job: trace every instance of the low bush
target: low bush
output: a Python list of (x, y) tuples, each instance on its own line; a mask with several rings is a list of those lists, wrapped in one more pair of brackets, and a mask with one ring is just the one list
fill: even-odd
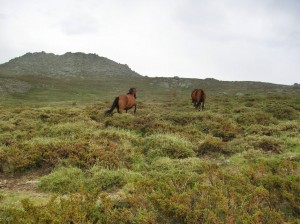
[(226, 148), (229, 150), (231, 149), (231, 150), (236, 152), (240, 151), (240, 152), (244, 151), (253, 150), (262, 150), (262, 152), (275, 153), (279, 153), (283, 152), (284, 147), (283, 143), (272, 136), (249, 135), (249, 136), (240, 139), (236, 139), (231, 142), (228, 143)]
[(289, 219), (295, 217), (299, 214), (299, 207), (297, 204), (298, 199), (295, 197), (300, 190), (300, 179), (298, 173), (299, 166), (297, 163), (300, 161), (290, 161), (284, 158), (275, 158), (277, 157), (269, 159), (261, 159), (254, 162), (243, 168), (242, 173), (251, 180), (251, 183), (256, 186), (263, 186), (268, 192), (268, 202), (271, 206), (271, 207), (284, 213), (286, 218)]
[(34, 138), (30, 140), (19, 143), (16, 141), (12, 141), (10, 146), (1, 146), (0, 162), (0, 171), (7, 173), (12, 173), (40, 167), (53, 167), (58, 164), (76, 166), (83, 168), (89, 168), (96, 164), (102, 165), (105, 168), (115, 168), (130, 167), (135, 160), (135, 153), (133, 144), (137, 144), (137, 140), (135, 135), (128, 133), (128, 131), (120, 132), (102, 131), (89, 136), (88, 137), (89, 141), (84, 139), (68, 140), (64, 140), (57, 137), (44, 137)]
[(143, 142), (144, 153), (150, 158), (161, 157), (180, 158), (184, 158), (191, 157), (195, 156), (194, 150), (195, 146), (190, 142), (182, 138), (173, 135), (167, 134), (154, 134), (156, 135), (151, 135), (145, 138)]
[(206, 169), (204, 168), (207, 164), (208, 163), (196, 157), (181, 159), (173, 159), (166, 157), (162, 158), (160, 158), (152, 162), (151, 166), (151, 170), (153, 170), (163, 172), (178, 172), (176, 173), (185, 172), (192, 172), (201, 173)]
[(84, 172), (81, 169), (73, 167), (59, 167), (53, 171), (48, 175), (42, 177), (39, 182), (38, 185), (41, 190), (46, 192), (50, 192), (64, 194), (78, 192), (79, 190), (84, 188), (85, 180)]
[(289, 106), (284, 104), (280, 104), (276, 103), (277, 104), (272, 104), (267, 106), (265, 110), (266, 110), (266, 112), (270, 113), (276, 118), (282, 120), (293, 120), (298, 118), (299, 116), (299, 112), (298, 112), (293, 108)]
[(260, 147), (263, 151), (277, 153), (281, 153), (283, 150), (281, 145), (279, 141), (272, 137), (266, 137), (266, 136), (258, 139), (257, 143), (256, 143), (258, 147)]
[(202, 114), (190, 112), (181, 113), (179, 112), (175, 112), (171, 113), (167, 113), (169, 114), (163, 116), (163, 119), (171, 122), (172, 124), (177, 125), (183, 126), (191, 124), (196, 123), (202, 122), (203, 120), (204, 119)]
[(265, 125), (275, 124), (277, 123), (276, 119), (273, 118), (272, 115), (269, 114), (261, 111), (256, 111), (258, 112), (248, 112), (239, 114), (236, 118), (236, 121), (240, 124), (248, 126), (256, 124)]
[(1, 192), (0, 193), (0, 202), (5, 198), (4, 194)]
[(239, 133), (239, 129), (238, 128), (234, 123), (230, 122), (224, 122), (220, 124), (220, 127), (212, 130), (212, 134), (214, 137), (218, 137), (222, 139), (222, 140), (226, 142), (231, 140), (235, 138)]
[(94, 166), (90, 171), (90, 176), (87, 181), (86, 185), (87, 189), (95, 191), (112, 191), (122, 187), (128, 183), (133, 182), (141, 178), (142, 178), (142, 174), (138, 173), (124, 169), (114, 170), (110, 170), (104, 169), (100, 167)]
[(278, 125), (271, 125), (267, 126), (263, 125), (255, 124), (247, 127), (245, 132), (248, 134), (254, 135), (258, 135), (263, 136), (263, 135), (268, 136), (280, 136), (282, 133)]
[(300, 132), (300, 122), (298, 121), (286, 121), (288, 122), (281, 123), (278, 127), (282, 133), (283, 134), (285, 134), (290, 137), (298, 137)]
[(229, 154), (230, 152), (226, 147), (226, 145), (221, 139), (213, 137), (207, 137), (195, 150), (198, 156), (200, 156), (206, 154)]
[(206, 174), (200, 175), (193, 180), (188, 176), (173, 176), (163, 175), (152, 177), (138, 185), (136, 193), (137, 195), (146, 193), (147, 197), (150, 202), (150, 208), (153, 207), (159, 223), (254, 223), (258, 222), (267, 223), (282, 223), (285, 218), (282, 212), (277, 208), (269, 205), (269, 192), (262, 186), (256, 186), (251, 184), (250, 179), (244, 177), (243, 174), (219, 170), (207, 170)]
[(104, 190), (112, 190), (123, 187), (126, 183), (126, 180), (124, 175), (120, 172), (112, 170), (104, 170), (105, 169), (93, 173), (91, 178), (88, 182), (88, 186), (86, 186), (90, 189), (101, 191)]
[(7, 121), (0, 121), (0, 131), (3, 132), (7, 132), (15, 130), (16, 128), (15, 124), (12, 123)]
[(226, 144), (226, 149), (231, 152), (234, 153), (243, 152), (247, 152), (247, 151), (255, 148), (252, 144), (252, 142), (247, 138), (236, 138)]
[(1, 147), (0, 150), (0, 171), (1, 171), (5, 173), (13, 173), (30, 169), (38, 167), (41, 162), (42, 162), (41, 157), (41, 152), (39, 151), (26, 146), (18, 145), (20, 146), (6, 147)]
[(69, 123), (63, 123), (52, 125), (49, 129), (49, 127), (46, 129), (41, 132), (43, 132), (45, 136), (53, 137), (57, 137), (57, 136), (61, 137), (65, 136), (69, 137), (70, 136), (77, 136), (85, 133), (89, 133), (91, 125), (83, 122), (71, 122), (73, 123), (67, 122)]
[(162, 117), (150, 113), (147, 115), (139, 116), (125, 115), (124, 117), (119, 115), (112, 117), (106, 118), (105, 122), (105, 126), (108, 127), (115, 127), (124, 129), (129, 130), (133, 130), (138, 132), (142, 134), (143, 136), (158, 133), (163, 133), (167, 132), (170, 133), (175, 132), (173, 133), (178, 132), (181, 128), (169, 121), (162, 118)]

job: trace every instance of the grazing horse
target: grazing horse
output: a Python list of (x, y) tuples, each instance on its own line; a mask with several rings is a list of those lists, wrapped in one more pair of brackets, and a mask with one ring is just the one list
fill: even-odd
[(201, 89), (194, 89), (191, 94), (192, 102), (193, 106), (197, 109), (202, 110), (200, 109), (204, 110), (204, 105), (206, 97), (206, 96), (205, 92)]
[(105, 113), (105, 115), (113, 114), (112, 113), (115, 108), (117, 108), (118, 113), (122, 114), (123, 110), (126, 110), (126, 114), (129, 108), (130, 109), (133, 107), (135, 107), (134, 109), (134, 113), (136, 113), (136, 91), (137, 92), (136, 88), (130, 88), (128, 93), (123, 95), (121, 95), (115, 98), (111, 107), (111, 109), (107, 110)]

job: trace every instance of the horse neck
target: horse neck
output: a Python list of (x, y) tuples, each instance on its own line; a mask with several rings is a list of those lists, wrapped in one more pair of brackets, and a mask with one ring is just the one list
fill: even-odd
[(136, 99), (136, 93), (127, 93), (127, 95), (131, 95), (132, 96)]

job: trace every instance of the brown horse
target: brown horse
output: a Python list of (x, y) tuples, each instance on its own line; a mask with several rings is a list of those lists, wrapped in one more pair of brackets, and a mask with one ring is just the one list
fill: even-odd
[(204, 110), (204, 104), (206, 99), (206, 95), (204, 91), (201, 89), (194, 89), (191, 94), (192, 102), (193, 106), (197, 109), (202, 110), (200, 109)]
[(121, 95), (115, 98), (111, 107), (111, 109), (107, 110), (105, 113), (105, 115), (113, 114), (112, 113), (115, 108), (117, 108), (118, 113), (122, 114), (123, 110), (126, 110), (126, 114), (129, 108), (130, 109), (133, 107), (135, 107), (134, 109), (134, 113), (136, 113), (136, 91), (137, 92), (136, 88), (130, 88), (128, 93), (125, 95)]

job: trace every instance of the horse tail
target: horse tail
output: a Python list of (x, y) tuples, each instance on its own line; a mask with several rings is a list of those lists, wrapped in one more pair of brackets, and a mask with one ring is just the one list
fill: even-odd
[(111, 105), (111, 109), (107, 110), (105, 113), (105, 115), (108, 115), (112, 113), (114, 109), (118, 106), (119, 97), (116, 97), (114, 101), (113, 102), (112, 107)]

